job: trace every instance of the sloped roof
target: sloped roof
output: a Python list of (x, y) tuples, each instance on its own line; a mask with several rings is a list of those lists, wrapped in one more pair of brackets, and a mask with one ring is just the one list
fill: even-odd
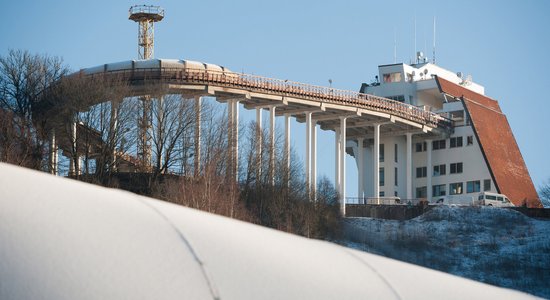
[(516, 206), (524, 205), (524, 200), (528, 206), (538, 207), (542, 206), (510, 126), (506, 117), (502, 112), (497, 101), (486, 96), (474, 92), (455, 84), (440, 77), (435, 77), (441, 92), (459, 99), (460, 97), (471, 120), (473, 128), (489, 170), (500, 193), (507, 195)]
[(303, 238), (293, 235), (117, 190), (100, 187), (0, 163), (0, 285), (0, 299), (287, 299), (524, 299), (532, 297), (520, 292), (499, 288), (375, 255), (349, 249), (331, 243)]

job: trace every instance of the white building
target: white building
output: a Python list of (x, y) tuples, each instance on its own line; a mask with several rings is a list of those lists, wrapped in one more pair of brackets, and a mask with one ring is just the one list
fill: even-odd
[[(477, 196), (478, 192), (487, 191), (506, 194), (517, 205), (528, 204), (534, 206), (539, 206), (538, 197), (520, 152), (507, 121), (496, 101), (484, 96), (484, 87), (471, 81), (471, 77), (449, 71), (429, 62), (419, 53), (419, 63), (409, 65), (402, 63), (379, 66), (375, 82), (362, 85), (361, 92), (392, 99), (442, 114), (453, 120), (454, 124), (452, 132), (433, 138), (419, 133), (411, 133), (382, 134), (380, 138), (379, 175), (379, 197), (397, 196), (402, 199), (425, 198), (431, 201), (434, 197), (446, 195), (468, 195)], [(359, 185), (359, 197), (375, 197), (374, 161), (373, 140), (366, 136), (362, 150), (353, 142), (352, 155), (357, 158), (359, 150), (363, 152), (363, 164), (357, 168), (363, 174), (362, 181)], [(408, 171), (406, 163), (408, 153), (412, 154), (412, 165)], [(411, 149), (407, 150), (407, 135), (411, 136)]]

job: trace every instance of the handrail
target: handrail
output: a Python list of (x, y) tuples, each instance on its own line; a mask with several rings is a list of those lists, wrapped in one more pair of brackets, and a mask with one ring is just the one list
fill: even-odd
[(212, 70), (187, 68), (137, 68), (107, 71), (86, 75), (91, 77), (107, 75), (118, 76), (131, 82), (142, 81), (161, 80), (167, 82), (182, 82), (194, 84), (206, 84), (227, 87), (233, 87), (250, 91), (256, 91), (284, 96), (310, 99), (315, 101), (345, 105), (383, 112), (434, 127), (448, 129), (452, 127), (452, 120), (435, 113), (404, 103), (377, 96), (357, 92), (301, 83), (292, 81), (277, 79), (242, 73)]

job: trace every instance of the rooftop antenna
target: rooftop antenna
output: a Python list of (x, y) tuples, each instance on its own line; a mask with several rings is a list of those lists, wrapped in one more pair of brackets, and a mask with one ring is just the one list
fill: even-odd
[[(413, 52), (415, 56), (413, 57), (418, 57), (416, 56), (417, 44), (417, 36), (416, 19), (416, 15), (415, 13), (414, 20), (414, 50)], [(419, 63), (418, 62), (418, 59), (415, 59), (415, 64)]]
[(397, 46), (396, 33), (396, 29), (394, 26), (394, 63), (393, 61), (394, 65), (396, 62), (396, 58)]
[(129, 12), (129, 19), (138, 23), (139, 24), (138, 31), (138, 59), (151, 59), (154, 55), (154, 23), (161, 21), (164, 17), (164, 9), (159, 6), (147, 5), (135, 5), (130, 7)]
[(433, 55), (432, 60), (434, 65), (436, 62), (436, 18), (434, 15), (433, 22)]

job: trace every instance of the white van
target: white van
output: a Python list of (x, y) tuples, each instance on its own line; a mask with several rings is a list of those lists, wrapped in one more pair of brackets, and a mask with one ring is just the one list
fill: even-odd
[(478, 200), (481, 206), (482, 205), (500, 207), (512, 207), (515, 205), (505, 196), (506, 195), (487, 192), (481, 192), (478, 197)]
[(471, 206), (478, 205), (478, 203), (473, 196), (459, 195), (445, 195), (447, 196), (442, 196), (438, 197), (433, 201), (432, 205), (440, 205), (461, 206)]

